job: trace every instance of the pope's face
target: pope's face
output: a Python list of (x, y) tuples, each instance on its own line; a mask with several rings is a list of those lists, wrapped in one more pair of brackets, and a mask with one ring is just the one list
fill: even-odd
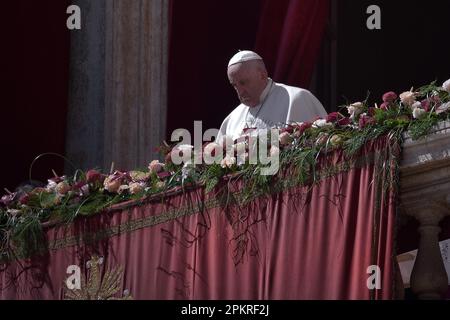
[(231, 84), (237, 92), (240, 102), (250, 107), (256, 107), (260, 102), (260, 97), (267, 83), (267, 73), (256, 65), (250, 62), (245, 62), (232, 65), (228, 68), (228, 77)]

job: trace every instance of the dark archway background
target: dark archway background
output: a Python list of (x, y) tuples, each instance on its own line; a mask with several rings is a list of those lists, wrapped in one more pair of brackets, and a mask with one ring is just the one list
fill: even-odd
[[(413, 85), (415, 89), (437, 79), (439, 84), (450, 78), (450, 47), (449, 34), (450, 28), (448, 22), (450, 10), (450, 1), (433, 0), (413, 2), (406, 0), (389, 1), (385, 0), (339, 0), (337, 8), (338, 23), (337, 34), (338, 39), (337, 56), (337, 96), (338, 104), (345, 104), (347, 97), (351, 102), (364, 100), (369, 89), (371, 102), (380, 102), (383, 92), (394, 91), (398, 93), (409, 90)], [(369, 5), (378, 5), (381, 10), (381, 30), (369, 30), (366, 26), (367, 17), (366, 10)]]
[[(65, 151), (65, 133), (67, 109), (70, 31), (66, 28), (67, 10), (71, 0), (14, 0), (1, 3), (1, 38), (3, 43), (1, 53), (1, 92), (0, 157), (0, 193), (4, 194), (3, 187), (13, 191), (17, 185), (28, 179), (28, 172), (33, 159), (40, 154), (47, 152), (53, 152), (63, 155)], [(52, 176), (51, 168), (61, 175), (63, 171), (64, 161), (56, 157), (44, 157), (34, 165), (32, 178), (43, 181)]]
[(228, 59), (240, 49), (253, 49), (255, 42), (262, 0), (251, 0), (241, 1), (237, 0), (223, 1), (200, 0), (192, 1), (181, 1), (173, 0), (171, 11), (169, 70), (168, 111), (167, 132), (169, 140), (171, 132), (178, 128), (185, 128), (193, 132), (193, 120), (203, 120), (203, 130), (211, 128), (218, 128), (225, 117), (238, 103), (233, 90), (228, 81), (226, 74)]

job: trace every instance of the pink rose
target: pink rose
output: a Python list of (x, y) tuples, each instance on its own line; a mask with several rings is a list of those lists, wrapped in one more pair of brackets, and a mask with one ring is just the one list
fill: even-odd
[(390, 102), (383, 102), (380, 107), (380, 109), (387, 111), (388, 110), (390, 106)]
[(391, 91), (386, 93), (382, 96), (383, 102), (388, 103), (394, 102), (398, 97), (396, 93)]
[(149, 164), (148, 168), (151, 173), (158, 173), (164, 170), (164, 164), (160, 163), (158, 160), (154, 160)]
[(270, 149), (270, 156), (273, 157), (279, 157), (280, 151), (280, 150), (277, 146), (273, 145), (272, 145)]
[(279, 135), (279, 141), (281, 145), (289, 145), (293, 140), (291, 136), (288, 132), (284, 132)]

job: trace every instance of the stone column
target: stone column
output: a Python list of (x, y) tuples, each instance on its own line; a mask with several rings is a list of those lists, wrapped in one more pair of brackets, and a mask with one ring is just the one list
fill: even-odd
[(66, 154), (69, 160), (74, 164), (75, 168), (66, 164), (66, 173), (73, 173), (73, 169), (85, 169), (97, 167), (101, 168), (104, 164), (104, 145), (105, 83), (105, 0), (78, 0), (71, 3), (79, 6), (81, 10), (81, 30), (70, 31), (71, 39), (70, 51), (69, 88), (69, 99), (66, 138)]
[(438, 236), (441, 230), (439, 223), (448, 213), (448, 208), (429, 203), (425, 201), (428, 206), (418, 209), (413, 215), (420, 223), (419, 231), (420, 235), (420, 240), (416, 260), (412, 272), (410, 281), (412, 290), (419, 298), (423, 300), (428, 299), (442, 299), (448, 288), (448, 279), (441, 253)]
[(82, 18), (82, 30), (72, 31), (71, 68), (71, 92), (67, 140), (67, 155), (80, 168), (85, 169), (97, 166), (108, 171), (113, 161), (116, 168), (128, 170), (146, 166), (148, 162), (158, 155), (153, 151), (164, 140), (166, 125), (168, 50), (168, 0), (80, 0), (73, 3), (80, 6)]
[(411, 276), (411, 290), (421, 299), (441, 299), (448, 288), (448, 280), (439, 245), (440, 222), (445, 216), (450, 215), (450, 199), (447, 194), (450, 189), (450, 122), (443, 122), (436, 127), (433, 133), (422, 139), (415, 142), (407, 136), (403, 148), (403, 156), (400, 169), (400, 196), (402, 213), (412, 216), (419, 221), (420, 242), (416, 259)]

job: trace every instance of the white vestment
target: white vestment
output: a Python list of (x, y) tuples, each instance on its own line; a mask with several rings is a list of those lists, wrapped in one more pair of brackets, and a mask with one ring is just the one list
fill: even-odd
[(280, 127), (293, 122), (299, 122), (310, 121), (317, 117), (325, 117), (327, 113), (321, 103), (312, 93), (307, 90), (278, 83), (269, 79), (269, 82), (262, 94), (260, 100), (260, 104), (252, 108), (245, 105), (241, 104), (236, 108), (226, 117), (221, 126), (216, 141), (219, 141), (225, 135), (232, 137), (234, 140), (240, 137), (243, 133), (244, 128), (248, 128), (269, 129), (276, 126)]

